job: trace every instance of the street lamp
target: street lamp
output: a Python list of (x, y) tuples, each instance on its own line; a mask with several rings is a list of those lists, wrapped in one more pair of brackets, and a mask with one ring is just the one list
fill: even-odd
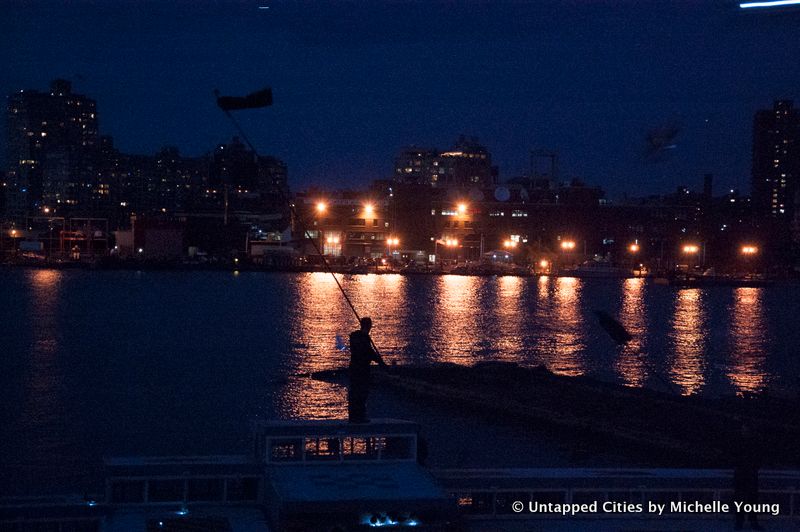
[(443, 245), (447, 248), (454, 248), (458, 246), (459, 242), (457, 239), (445, 238), (447, 239), (435, 239), (434, 254), (437, 258), (438, 262), (438, 245)]
[(699, 246), (695, 244), (687, 244), (683, 246), (682, 250), (684, 254), (691, 255), (697, 254), (699, 251)]
[(754, 255), (758, 253), (758, 249), (756, 246), (750, 245), (745, 245), (741, 247), (741, 253), (746, 256), (750, 256)]
[(628, 248), (630, 252), (634, 254), (639, 252), (640, 248), (641, 247), (637, 244), (639, 243), (631, 243)]
[(693, 264), (691, 258), (697, 255), (700, 250), (699, 245), (695, 244), (685, 244), (682, 248), (683, 254), (687, 256), (687, 266), (691, 271)]
[[(560, 245), (561, 250), (565, 253), (565, 257), (563, 261), (559, 261), (560, 263), (562, 262), (565, 267), (568, 263), (573, 261), (575, 259), (572, 256), (571, 252), (575, 250), (576, 246), (576, 242), (573, 240), (563, 240)], [(570, 258), (569, 260), (567, 259), (568, 255)]]
[(466, 203), (459, 203), (457, 206), (457, 211), (458, 213), (463, 215), (464, 214), (467, 212), (468, 207)]
[(316, 209), (318, 213), (322, 213), (326, 212), (327, 208), (327, 206), (323, 201), (322, 203), (321, 201), (316, 204)]
[(518, 243), (512, 240), (506, 240), (503, 242), (503, 246), (506, 248), (511, 249), (516, 248), (517, 244)]
[(550, 262), (546, 259), (542, 258), (538, 263), (539, 269), (539, 273), (542, 274), (549, 274), (550, 272)]
[(371, 203), (367, 203), (364, 207), (365, 214), (368, 216), (372, 216), (374, 212), (374, 207)]
[[(400, 241), (397, 237), (390, 237), (386, 239), (387, 254), (390, 258), (392, 255), (392, 247), (396, 248), (399, 245)], [(383, 259), (383, 263), (386, 264), (386, 259)]]
[(740, 251), (743, 257), (744, 262), (751, 267), (756, 260), (754, 258), (759, 251), (758, 247), (754, 245), (750, 244), (746, 244), (741, 247)]

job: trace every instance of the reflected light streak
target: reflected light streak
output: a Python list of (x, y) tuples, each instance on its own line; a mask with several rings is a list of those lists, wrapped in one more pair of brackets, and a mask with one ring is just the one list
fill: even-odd
[[(289, 368), (285, 373), (304, 373), (347, 366), (348, 354), (335, 349), (336, 334), (341, 334), (347, 343), (347, 333), (356, 328), (355, 320), (330, 273), (316, 272), (298, 276), (294, 285), (297, 291), (292, 322), (292, 340), (295, 346), (288, 362)], [(291, 378), (279, 393), (278, 402), (282, 416), (290, 418), (318, 419), (347, 417), (346, 387), (301, 377)], [(338, 275), (339, 282), (345, 281)]]
[(57, 352), (58, 344), (58, 323), (56, 318), (58, 307), (59, 285), (63, 275), (59, 270), (42, 270), (33, 270), (29, 276), (31, 288), (33, 293), (34, 315), (36, 319), (32, 321), (34, 341), (32, 353), (35, 359), (44, 362), (42, 355), (53, 355)]
[(765, 369), (767, 345), (766, 338), (766, 328), (763, 303), (763, 292), (759, 288), (747, 287), (741, 287), (734, 290), (734, 300), (731, 312), (731, 358), (726, 375), (732, 382), (738, 393), (762, 391), (766, 383), (767, 377)]
[(548, 365), (549, 369), (555, 373), (571, 376), (579, 376), (585, 373), (584, 362), (582, 358), (582, 352), (585, 347), (582, 332), (584, 325), (580, 310), (581, 296), (581, 280), (571, 277), (558, 277), (555, 282), (555, 296), (553, 312), (553, 323), (555, 339), (553, 358)]
[[(326, 369), (345, 368), (349, 363), (349, 352), (335, 349), (337, 334), (347, 345), (349, 333), (358, 328), (355, 318), (330, 273), (317, 272), (299, 276), (295, 285), (297, 292), (293, 317), (292, 342), (296, 346), (289, 361), (290, 373), (308, 373)], [(396, 360), (395, 352), (403, 350), (407, 341), (403, 334), (406, 321), (406, 278), (400, 275), (370, 275), (336, 276), (361, 316), (371, 316), (374, 324), (371, 335), (387, 363)], [(316, 419), (347, 418), (347, 402), (346, 379), (340, 384), (332, 384), (305, 378), (291, 378), (283, 388), (278, 404), (283, 416), (291, 418)]]
[(622, 292), (622, 307), (619, 319), (621, 323), (633, 338), (620, 349), (614, 364), (615, 369), (620, 376), (624, 384), (633, 387), (643, 387), (647, 378), (647, 372), (645, 360), (646, 355), (643, 351), (643, 344), (646, 333), (646, 318), (647, 310), (644, 302), (645, 278), (628, 278), (623, 281)]
[(548, 295), (548, 291), (549, 277), (545, 275), (541, 275), (538, 279), (537, 284), (537, 296), (539, 300), (544, 301)]
[(374, 324), (371, 335), (387, 364), (391, 364), (393, 360), (397, 360), (398, 354), (404, 352), (408, 341), (406, 327), (409, 302), (406, 296), (407, 284), (407, 278), (399, 274), (369, 274), (349, 277), (346, 289), (360, 315), (372, 317)]
[(705, 345), (705, 311), (702, 300), (702, 293), (700, 289), (684, 289), (677, 292), (675, 302), (671, 336), (674, 349), (673, 359), (669, 371), (672, 380), (681, 390), (683, 395), (691, 395), (700, 391), (705, 383), (704, 371), (705, 367), (704, 349)]
[[(49, 446), (55, 448), (65, 445), (65, 434), (69, 433), (63, 399), (65, 385), (64, 374), (58, 355), (60, 332), (58, 316), (58, 306), (60, 294), (60, 286), (63, 274), (60, 270), (31, 270), (26, 277), (33, 295), (30, 324), (32, 336), (29, 365), (27, 371), (25, 398), (21, 408), (20, 421), (24, 426), (16, 432), (36, 434), (39, 444), (31, 447), (31, 453)], [(42, 457), (27, 456), (33, 461)]]
[(524, 351), (523, 319), (524, 311), (523, 300), (524, 280), (517, 276), (502, 276), (495, 279), (494, 287), (497, 291), (497, 301), (493, 308), (498, 326), (495, 330), (496, 334), (491, 343), (492, 348), (496, 351), (498, 360), (520, 362)]
[(436, 284), (437, 292), (434, 314), (436, 321), (433, 327), (430, 343), (432, 349), (431, 358), (433, 362), (450, 362), (469, 365), (475, 362), (474, 355), (477, 326), (478, 302), (477, 293), (481, 283), (481, 278), (473, 276), (445, 275), (438, 277)]

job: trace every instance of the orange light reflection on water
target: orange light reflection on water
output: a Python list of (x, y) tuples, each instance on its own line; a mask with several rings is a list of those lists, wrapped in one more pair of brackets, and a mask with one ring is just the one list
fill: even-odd
[(555, 289), (553, 305), (553, 333), (555, 337), (554, 351), (548, 364), (548, 368), (553, 372), (569, 376), (579, 376), (585, 374), (585, 366), (583, 358), (583, 351), (585, 347), (585, 340), (583, 336), (584, 318), (580, 310), (582, 281), (572, 277), (558, 277), (555, 281)]
[(432, 325), (430, 360), (434, 362), (450, 362), (470, 365), (473, 361), (476, 340), (480, 339), (476, 317), (479, 310), (477, 293), (483, 278), (471, 276), (445, 275), (437, 277), (434, 308), (435, 321)]
[(633, 387), (640, 387), (644, 385), (648, 375), (644, 350), (644, 341), (647, 329), (646, 322), (646, 315), (647, 311), (644, 300), (645, 284), (645, 278), (628, 278), (623, 281), (622, 292), (622, 307), (619, 319), (621, 323), (633, 338), (620, 349), (614, 364), (615, 369), (625, 385)]
[(675, 298), (675, 309), (672, 322), (671, 340), (674, 348), (674, 352), (669, 370), (670, 379), (680, 388), (682, 395), (691, 395), (700, 391), (705, 383), (704, 371), (705, 367), (704, 351), (706, 336), (706, 313), (703, 303), (701, 289), (684, 289), (677, 291)]
[(29, 365), (27, 369), (26, 390), (20, 418), (26, 426), (22, 431), (39, 431), (45, 425), (48, 429), (48, 436), (41, 436), (49, 441), (53, 446), (64, 445), (60, 438), (68, 429), (53, 429), (66, 423), (63, 398), (64, 378), (64, 371), (60, 366), (61, 362), (57, 357), (59, 350), (59, 335), (58, 306), (60, 298), (60, 285), (63, 275), (62, 271), (38, 269), (28, 272), (27, 280), (33, 295), (32, 300), (31, 340)]
[[(345, 368), (349, 362), (349, 352), (336, 349), (337, 335), (346, 346), (350, 332), (359, 327), (352, 310), (342, 296), (334, 278), (328, 273), (317, 272), (298, 276), (295, 283), (296, 295), (292, 321), (295, 356), (289, 357), (292, 365), (287, 374), (304, 374), (328, 369)], [(399, 275), (368, 275), (348, 276), (337, 274), (337, 278), (362, 316), (371, 316), (374, 324), (372, 336), (387, 363), (391, 363), (396, 353), (404, 348), (403, 339), (400, 334), (406, 315), (406, 279)], [(283, 417), (311, 419), (347, 418), (346, 379), (337, 385), (301, 377), (289, 378), (280, 391), (279, 403)]]
[(398, 354), (403, 352), (406, 346), (405, 325), (408, 314), (413, 307), (413, 303), (406, 294), (408, 280), (405, 276), (398, 274), (374, 274), (345, 277), (346, 290), (361, 316), (370, 316), (373, 320), (374, 326), (371, 335), (375, 343), (388, 363), (397, 358)]
[[(298, 276), (295, 280), (296, 295), (292, 321), (295, 356), (289, 358), (292, 366), (286, 373), (301, 374), (344, 366), (348, 362), (347, 354), (336, 350), (336, 336), (340, 333), (347, 342), (345, 326), (356, 328), (355, 319), (346, 303), (341, 296), (335, 280), (329, 273), (316, 272)], [(297, 378), (290, 377), (279, 393), (283, 416), (291, 418), (321, 419), (347, 417), (346, 391), (343, 387), (303, 377)], [(339, 275), (340, 283), (343, 276)]]
[[(491, 278), (451, 275), (431, 277), (425, 294), (410, 295), (409, 278), (398, 275), (340, 275), (339, 279), (359, 311), (374, 318), (373, 337), (388, 362), (408, 363), (447, 362), (471, 365), (487, 355), (524, 364), (534, 359), (555, 373), (573, 376), (584, 375), (589, 370), (587, 321), (594, 317), (584, 309), (584, 280), (566, 277), (540, 277), (532, 280), (509, 276)], [(310, 273), (296, 278), (292, 324), (295, 356), (289, 357), (289, 375), (347, 366), (348, 354), (334, 348), (337, 334), (346, 344), (349, 332), (356, 328), (355, 318), (329, 273)], [(707, 311), (702, 289), (688, 289), (675, 291), (668, 335), (671, 354), (666, 362), (665, 375), (686, 395), (698, 393), (706, 384)], [(764, 313), (762, 295), (758, 289), (737, 289), (731, 313), (732, 353), (726, 375), (739, 392), (758, 391), (766, 385), (765, 362)], [(646, 342), (648, 326), (647, 285), (641, 278), (622, 280), (620, 321), (634, 338), (629, 344), (621, 348), (613, 362), (615, 372), (627, 386), (644, 387), (653, 370), (647, 365)], [(286, 417), (329, 418), (346, 416), (346, 387), (299, 378), (290, 380), (282, 389), (281, 407)], [(432, 319), (419, 330), (409, 330), (407, 325), (424, 304)], [(419, 353), (408, 353), (411, 341), (420, 346)], [(52, 273), (40, 273), (42, 286)], [(536, 330), (526, 329), (528, 323), (536, 323)]]
[(766, 362), (766, 327), (763, 304), (763, 293), (761, 289), (750, 287), (741, 287), (734, 290), (734, 300), (731, 312), (731, 358), (726, 375), (734, 385), (738, 393), (749, 392), (758, 392), (764, 389), (767, 377), (765, 370)]
[(35, 318), (32, 322), (34, 343), (32, 347), (32, 353), (35, 362), (49, 364), (53, 361), (46, 360), (57, 352), (58, 344), (58, 324), (56, 319), (59, 296), (59, 285), (63, 275), (59, 270), (41, 270), (33, 270), (28, 277), (33, 295), (33, 311)]
[(502, 276), (497, 278), (494, 287), (497, 291), (497, 299), (494, 309), (497, 326), (494, 337), (491, 342), (491, 346), (496, 353), (496, 359), (505, 361), (520, 362), (525, 351), (523, 332), (525, 320), (525, 311), (523, 303), (523, 295), (525, 280), (517, 276)]

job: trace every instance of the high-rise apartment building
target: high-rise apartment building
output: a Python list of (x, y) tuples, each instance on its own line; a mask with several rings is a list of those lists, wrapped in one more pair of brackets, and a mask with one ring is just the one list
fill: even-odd
[(211, 164), (210, 183), (207, 190), (211, 197), (222, 198), (225, 194), (232, 210), (241, 210), (253, 212), (283, 212), (286, 208), (286, 200), (289, 195), (286, 164), (279, 159), (269, 156), (259, 156), (247, 147), (238, 137), (234, 137), (231, 143), (219, 145), (213, 153)]
[(793, 102), (788, 100), (780, 100), (775, 102), (772, 110), (760, 110), (755, 114), (753, 140), (752, 193), (754, 207), (761, 216), (770, 217), (782, 222), (790, 223), (794, 215), (798, 191), (798, 179), (800, 179), (800, 110), (793, 108)]
[(97, 161), (98, 121), (95, 101), (83, 95), (72, 93), (70, 81), (54, 80), (49, 91), (24, 90), (8, 95), (7, 106), (8, 148), (7, 209), (12, 216), (34, 214), (46, 209), (50, 212), (73, 212), (88, 208), (92, 197)]
[(497, 168), (491, 165), (491, 155), (485, 147), (479, 144), (477, 139), (462, 136), (451, 149), (443, 151), (412, 147), (406, 148), (395, 158), (395, 181), (407, 184), (423, 184), (439, 187), (482, 187), (494, 185), (497, 179)]

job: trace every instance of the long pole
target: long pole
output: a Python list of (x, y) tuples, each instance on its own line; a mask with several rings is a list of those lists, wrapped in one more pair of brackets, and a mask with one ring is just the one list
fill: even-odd
[[(317, 241), (311, 237), (306, 225), (302, 217), (291, 200), (279, 186), (278, 192), (283, 200), (288, 206), (295, 219), (299, 221), (305, 236), (311, 243), (317, 253), (322, 259), (322, 263), (327, 272), (331, 274), (337, 286), (360, 325), (360, 317), (354, 305), (330, 266), (325, 256), (322, 252)], [(236, 119), (232, 115), (229, 110), (223, 109), (223, 111), (228, 117), (234, 125), (247, 145), (258, 158), (258, 152)], [(378, 352), (377, 346), (372, 342), (373, 349)]]

